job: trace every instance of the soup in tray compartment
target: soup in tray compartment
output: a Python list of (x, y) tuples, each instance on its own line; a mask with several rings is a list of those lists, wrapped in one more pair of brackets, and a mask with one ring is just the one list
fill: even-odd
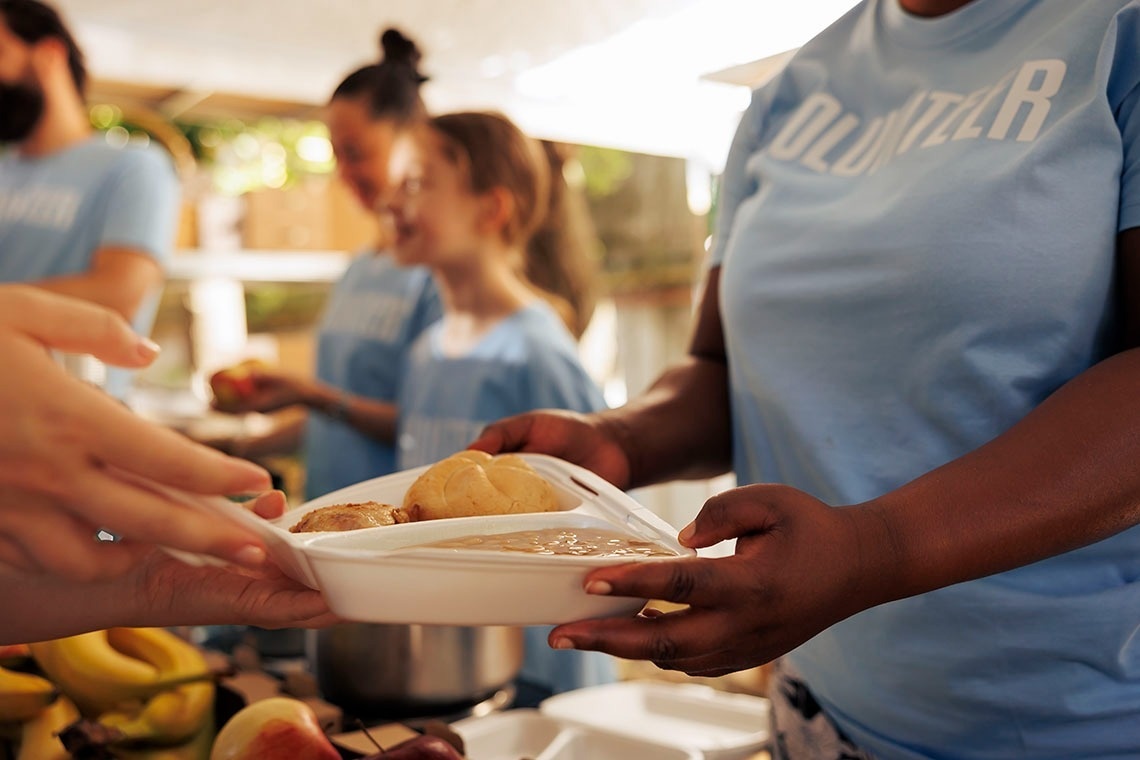
[(574, 527), (566, 526), (498, 533), (467, 535), (420, 544), (416, 548), (429, 548), (492, 551), (540, 555), (590, 557), (676, 557), (678, 553), (659, 544), (616, 531), (592, 527)]

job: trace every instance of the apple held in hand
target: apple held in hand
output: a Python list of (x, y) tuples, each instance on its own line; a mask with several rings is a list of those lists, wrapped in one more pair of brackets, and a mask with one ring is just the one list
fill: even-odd
[(264, 363), (259, 360), (246, 360), (234, 366), (217, 371), (210, 377), (209, 382), (218, 406), (222, 408), (232, 407), (253, 393), (255, 388), (254, 377), (254, 372), (265, 367)]
[(324, 733), (312, 708), (302, 701), (287, 697), (273, 697), (252, 703), (241, 710), (227, 721), (217, 735), (209, 760), (341, 760), (341, 756)]

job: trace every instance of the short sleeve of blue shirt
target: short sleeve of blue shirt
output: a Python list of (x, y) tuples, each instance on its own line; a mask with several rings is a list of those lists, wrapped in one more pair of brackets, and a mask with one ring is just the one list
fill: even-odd
[(1123, 139), (1123, 165), (1120, 193), (1120, 211), (1119, 230), (1140, 226), (1140, 115), (1136, 111), (1137, 102), (1140, 98), (1140, 64), (1135, 53), (1140, 47), (1140, 8), (1130, 7), (1122, 10), (1115, 19), (1116, 48), (1117, 54), (1114, 58), (1117, 64), (1109, 78), (1108, 87), (1108, 97)]
[(748, 158), (757, 151), (765, 112), (770, 105), (766, 90), (762, 89), (753, 93), (750, 105), (743, 115), (734, 136), (726, 163), (725, 171), (720, 181), (718, 207), (713, 247), (709, 261), (709, 267), (719, 266), (722, 262), (738, 206), (757, 192), (757, 181), (748, 170)]
[(169, 259), (177, 218), (176, 212), (180, 194), (179, 185), (170, 160), (157, 150), (126, 150), (114, 176), (107, 184), (106, 214), (104, 218), (100, 244), (106, 246), (120, 246), (144, 251), (163, 264)]
[(119, 246), (141, 251), (163, 264), (171, 254), (178, 215), (180, 186), (170, 158), (161, 148), (129, 146), (118, 148), (108, 145), (100, 135), (57, 152), (43, 157), (25, 157), (13, 152), (0, 158), (0, 282), (24, 282), (85, 272), (90, 267), (93, 254), (105, 246)]

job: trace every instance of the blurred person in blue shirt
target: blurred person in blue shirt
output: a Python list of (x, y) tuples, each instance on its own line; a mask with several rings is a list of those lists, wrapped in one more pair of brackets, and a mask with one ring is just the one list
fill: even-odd
[(359, 252), (333, 289), (318, 328), (315, 380), (264, 368), (252, 371), (254, 391), (237, 403), (220, 407), (230, 412), (272, 412), (299, 405), (309, 412), (302, 418), (282, 425), (262, 436), (213, 443), (233, 455), (251, 458), (293, 451), (302, 446), (305, 468), (305, 495), (307, 500), (367, 479), (396, 471), (395, 432), (399, 379), (407, 349), (422, 330), (442, 315), (438, 293), (428, 268), (399, 266), (390, 252), (392, 232), (385, 206), (389, 154), (398, 131), (427, 115), (419, 90), (426, 77), (417, 69), (421, 55), (415, 44), (398, 31), (390, 28), (381, 35), (383, 59), (353, 71), (336, 88), (327, 107), (326, 118), (339, 173), (364, 208), (377, 212), (381, 221), (381, 237), (372, 249)]
[[(92, 129), (84, 100), (87, 77), (84, 56), (56, 10), (36, 0), (3, 0), (0, 4), (0, 141), (7, 149), (0, 157), (0, 282), (23, 282), (106, 306), (123, 315), (141, 335), (149, 334), (163, 280), (163, 267), (171, 254), (180, 198), (179, 183), (169, 156), (156, 146), (112, 146)], [(129, 388), (130, 374), (124, 370), (111, 370), (106, 379), (106, 390), (121, 398)]]

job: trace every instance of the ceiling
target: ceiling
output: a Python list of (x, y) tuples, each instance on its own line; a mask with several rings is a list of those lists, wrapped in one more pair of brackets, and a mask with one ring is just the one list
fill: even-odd
[(423, 94), (434, 111), (474, 108), (502, 109), (535, 136), (703, 160), (711, 166), (721, 163), (737, 119), (748, 98), (748, 88), (769, 74), (785, 52), (799, 45), (854, 4), (851, 0), (427, 0), (55, 0), (77, 33), (95, 80), (94, 97), (139, 99), (172, 116), (247, 115), (247, 111), (314, 117), (344, 73), (377, 58), (379, 32), (395, 25), (418, 42), (424, 54), (422, 69), (432, 77)]

